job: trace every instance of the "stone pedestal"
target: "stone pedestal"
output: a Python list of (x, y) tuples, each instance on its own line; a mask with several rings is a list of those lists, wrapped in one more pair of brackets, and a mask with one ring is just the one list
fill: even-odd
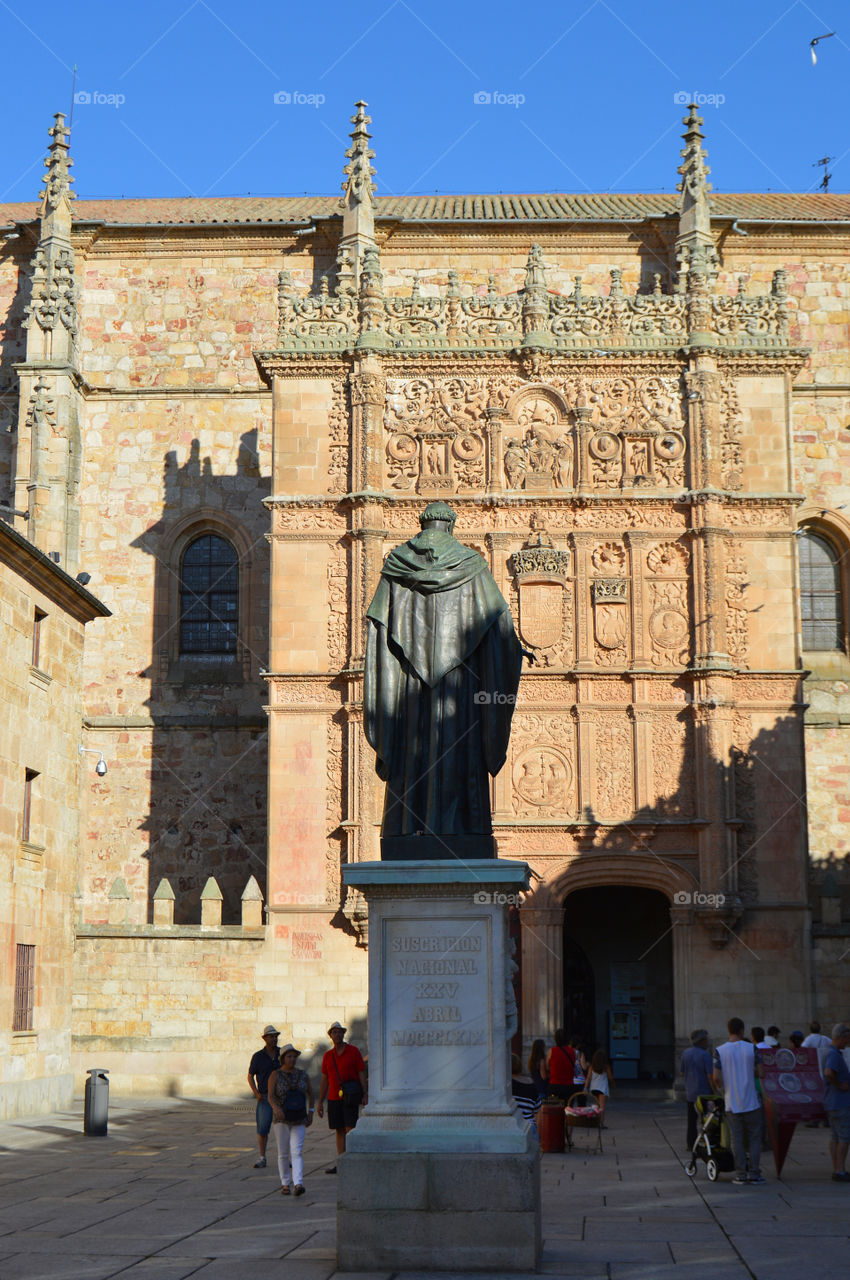
[(510, 1097), (509, 1038), (517, 1026), (506, 910), (527, 883), (526, 864), (490, 859), (463, 863), (456, 860), (360, 863), (344, 868), (345, 883), (362, 891), (369, 905), (369, 1101), (338, 1165), (338, 1263), (341, 1270), (535, 1270), (540, 1254), (539, 1150), (530, 1125), (519, 1116)]

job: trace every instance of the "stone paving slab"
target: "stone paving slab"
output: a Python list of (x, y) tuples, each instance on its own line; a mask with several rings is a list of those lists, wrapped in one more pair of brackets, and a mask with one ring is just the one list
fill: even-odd
[[(335, 1159), (332, 1136), (318, 1122), (308, 1133), (305, 1149), (305, 1197), (280, 1197), (275, 1157), (264, 1171), (252, 1169), (257, 1144), (248, 1104), (164, 1099), (112, 1105), (108, 1138), (89, 1138), (81, 1133), (81, 1108), (44, 1118), (0, 1124), (0, 1278), (9, 1280), (235, 1280), (242, 1260), (251, 1271), (261, 1267), (265, 1280), (432, 1280), (433, 1272), (347, 1274), (337, 1273), (335, 1257), (336, 1178), (323, 1172)], [(701, 1166), (693, 1180), (684, 1173), (684, 1107), (668, 1103), (618, 1102), (612, 1105), (604, 1156), (580, 1152), (542, 1157), (544, 1251), (540, 1274), (594, 1280), (706, 1280), (773, 1280), (776, 1274), (800, 1271), (810, 1280), (850, 1274), (850, 1191), (830, 1182), (826, 1132), (797, 1129), (781, 1182), (773, 1176), (770, 1154), (764, 1163), (766, 1186), (736, 1188), (727, 1176), (712, 1185)], [(484, 1272), (493, 1280), (532, 1280), (528, 1277)], [(466, 1274), (443, 1272), (443, 1280)]]

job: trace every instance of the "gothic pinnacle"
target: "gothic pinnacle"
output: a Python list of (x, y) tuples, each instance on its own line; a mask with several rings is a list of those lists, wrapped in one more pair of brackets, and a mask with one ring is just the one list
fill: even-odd
[(354, 128), (351, 134), (352, 146), (346, 151), (347, 163), (344, 169), (346, 179), (342, 186), (344, 193), (340, 203), (343, 211), (343, 227), (337, 255), (337, 288), (340, 293), (356, 293), (366, 252), (376, 247), (374, 227), (374, 211), (373, 196), (375, 185), (372, 180), (375, 171), (370, 162), (375, 153), (369, 147), (370, 135), (367, 129), (372, 120), (366, 113), (366, 102), (357, 101), (355, 115), (350, 118)]
[(704, 136), (700, 130), (704, 120), (698, 115), (696, 104), (690, 104), (688, 116), (683, 118), (683, 122), (686, 126), (686, 131), (682, 136), (686, 146), (680, 153), (684, 163), (678, 167), (678, 172), (683, 178), (677, 185), (677, 191), (684, 193), (689, 190), (695, 194), (699, 190), (710, 192), (713, 186), (705, 180), (711, 169), (704, 163), (707, 156), (705, 149), (701, 146)]
[(370, 162), (376, 154), (369, 147), (370, 135), (367, 127), (371, 122), (371, 118), (366, 113), (367, 102), (359, 101), (355, 104), (357, 113), (350, 118), (355, 130), (351, 131), (352, 146), (345, 152), (348, 162), (344, 168), (346, 179), (342, 186), (344, 194), (342, 201), (343, 207), (349, 208), (352, 203), (371, 203), (371, 198), (376, 188), (372, 180), (375, 170)]
[(70, 132), (65, 123), (64, 113), (59, 112), (54, 115), (55, 124), (48, 130), (51, 142), (43, 165), (47, 171), (43, 179), (44, 187), (41, 193), (42, 206), (41, 213), (42, 219), (49, 212), (57, 209), (63, 199), (70, 200), (76, 197), (69, 187), (74, 180), (69, 171), (74, 162), (69, 155), (69, 144)]
[(707, 179), (710, 170), (705, 162), (707, 153), (703, 147), (702, 121), (695, 104), (691, 104), (687, 116), (682, 119), (687, 131), (682, 135), (685, 145), (681, 153), (683, 163), (677, 168), (682, 180), (676, 186), (681, 195), (679, 210), (679, 229), (676, 244), (679, 266), (680, 283), (689, 268), (698, 264), (712, 277), (716, 269), (717, 257), (712, 234), (709, 194), (712, 188)]

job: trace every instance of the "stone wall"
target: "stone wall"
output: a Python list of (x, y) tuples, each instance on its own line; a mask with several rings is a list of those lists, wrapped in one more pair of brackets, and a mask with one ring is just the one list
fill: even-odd
[[(70, 1101), (73, 1083), (70, 1067), (73, 927), (79, 836), (78, 795), (95, 780), (93, 757), (78, 754), (81, 737), (80, 676), (85, 621), (93, 612), (76, 585), (0, 521), (0, 736), (0, 1059), (0, 1118), (47, 1112)], [(34, 987), (30, 1027), (13, 1030), (17, 947), (34, 947)], [(26, 840), (22, 827), (26, 770), (32, 771), (30, 825)], [(34, 610), (43, 613), (37, 663), (33, 665)]]

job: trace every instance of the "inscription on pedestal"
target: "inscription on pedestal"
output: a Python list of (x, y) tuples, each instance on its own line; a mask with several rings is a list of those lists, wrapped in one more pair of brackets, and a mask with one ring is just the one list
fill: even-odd
[(438, 920), (425, 916), (384, 919), (383, 925), (384, 979), (382, 996), (383, 1060), (383, 1087), (390, 1089), (414, 1088), (420, 1092), (489, 1088), (493, 1084), (490, 1007), (491, 931), (489, 917), (458, 916)]

